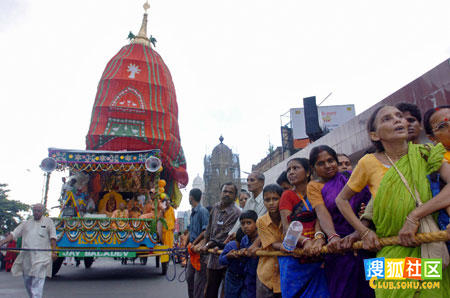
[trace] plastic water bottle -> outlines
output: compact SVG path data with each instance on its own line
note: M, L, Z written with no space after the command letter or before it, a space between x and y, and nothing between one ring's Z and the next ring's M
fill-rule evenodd
M297 244L298 240L302 233L303 229L301 222L297 221L292 221L289 227L285 237L283 241L283 246L286 250L290 251L294 250Z

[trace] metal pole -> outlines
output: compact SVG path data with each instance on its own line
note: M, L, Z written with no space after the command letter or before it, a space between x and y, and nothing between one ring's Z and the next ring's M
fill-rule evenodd
M44 192L43 204L45 209L47 208L47 204L48 194L50 178L51 172L47 172L46 175L46 183L45 187Z

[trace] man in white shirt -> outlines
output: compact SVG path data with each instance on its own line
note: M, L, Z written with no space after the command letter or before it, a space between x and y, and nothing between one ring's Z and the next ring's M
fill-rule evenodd
M15 261L11 271L14 276L23 276L26 289L31 298L41 298L43 294L43 290L46 276L51 277L52 267L52 261L57 259L57 255L56 251L21 251ZM33 218L23 222L10 234L4 240L0 241L0 246L22 236L22 248L43 249L56 249L56 231L52 220L47 217L43 216L45 209L42 204L37 204L32 206Z
M247 178L248 191L252 194L250 198L248 198L245 205L242 210L242 212L249 210L253 210L258 214L258 218L265 214L267 211L265 205L264 207L263 193L262 191L264 187L265 177L263 173L257 172L252 172ZM225 243L235 239L236 233L240 227L240 223L238 220L229 233Z

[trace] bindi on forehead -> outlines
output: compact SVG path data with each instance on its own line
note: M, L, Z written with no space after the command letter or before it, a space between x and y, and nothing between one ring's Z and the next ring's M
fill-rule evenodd
M448 121L450 118L450 109L446 108L444 109L440 109L435 112L430 118L430 123L435 123L444 121Z

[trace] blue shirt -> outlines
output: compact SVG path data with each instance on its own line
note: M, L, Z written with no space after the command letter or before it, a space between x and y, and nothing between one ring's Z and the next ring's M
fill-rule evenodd
M219 264L226 266L227 266L227 270L232 272L236 274L243 275L244 273L244 267L245 263L241 262L240 258L227 258L226 255L232 250L238 250L238 249L236 241L230 241L230 242L226 244L224 248L222 253L219 258Z
M247 297L250 298L256 297L256 288L257 268L259 259L258 257L252 258L254 257L241 257L241 261L246 264L244 266L245 278L244 282L247 293ZM240 244L240 248L249 248L252 244L246 234L242 239Z
M194 209L193 207L190 218L189 234L190 232L189 242L193 243L198 236L199 236L202 231L206 230L207 227L209 222L209 214L208 210L199 203Z

